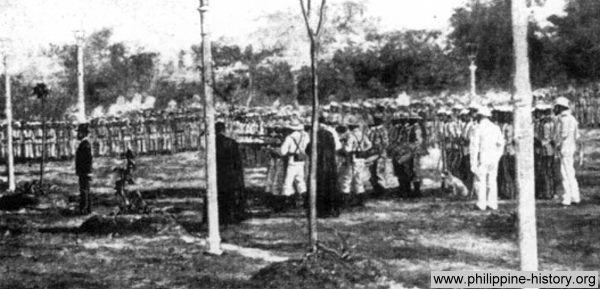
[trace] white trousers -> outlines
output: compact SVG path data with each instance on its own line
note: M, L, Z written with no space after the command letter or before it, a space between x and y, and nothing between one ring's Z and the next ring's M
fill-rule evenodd
M562 205L569 205L572 203L580 203L580 193L578 184L575 173L574 164L574 153L561 153L560 168L562 180L562 184L564 191L562 198Z
M498 209L497 186L497 182L498 162L494 162L489 164L480 164L477 170L476 177L478 179L474 182L475 191L477 195L477 202L476 206L481 210L488 208L495 210Z
M287 167L284 181L283 190L283 195L287 196L291 196L296 192L300 194L303 194L307 192L305 176L304 162L290 162Z
M366 174L367 170L364 159L356 159L352 160L345 160L341 168L340 175L340 188L342 193L347 194L353 193L357 194L361 194L365 193L364 183L366 180Z

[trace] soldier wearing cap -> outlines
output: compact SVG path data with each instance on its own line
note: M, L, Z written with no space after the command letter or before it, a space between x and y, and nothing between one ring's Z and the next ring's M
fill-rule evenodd
M287 197L293 197L290 201L294 200L298 203L301 199L301 195L306 194L305 164L307 160L306 149L309 142L310 141L309 136L304 130L304 125L298 120L294 120L287 126L292 132L286 136L278 152L282 157L287 157L287 165L282 194Z
M460 126L459 113L463 108L457 104L452 107L452 110L450 116L450 120L447 122L445 127L447 139L446 143L447 147L448 170L454 175L457 176L460 174L459 169L460 160L461 156L460 137Z
M405 116L404 118L395 120L400 122L399 126L401 127L399 132L400 138L396 140L394 145L390 148L390 152L393 159L394 171L399 183L399 196L409 198L417 198L422 196L420 188L421 184L420 157L425 153L426 149L421 119L415 116Z
M365 187L364 189L365 174L367 169L365 161L366 155L372 147L372 145L367 135L364 134L359 121L354 115L347 119L348 131L343 144L342 149L344 156L344 161L342 162L340 174L341 182L341 192L343 193L344 201L347 204L351 202L355 204L362 205L364 200ZM354 203L351 201L353 195L356 199Z
M63 121L60 121L56 122L56 146L57 150L56 155L57 153L57 159L61 160L64 159L66 154L65 149L65 138L64 123Z
M197 150L199 145L200 137L200 131L199 127L198 118L194 115L190 120L191 127L190 134L191 141L190 145L193 150ZM262 136L265 133L261 133Z
M438 145L441 153L442 159L442 165L443 171L447 171L449 167L448 164L448 153L447 149L448 145L447 144L450 140L446 129L446 125L449 121L449 112L444 108L440 108L437 113L436 132L437 138L439 143Z
M70 120L69 120L67 129L69 142L69 157L71 157L75 156L77 147L77 125L74 121Z
M45 147L47 155L50 159L56 159L56 152L57 136L56 132L57 128L57 123L53 121L49 123L46 133L46 147Z
M174 150L175 152L179 152L184 150L184 134L185 130L184 125L185 127L184 122L181 116L177 114L173 120L173 131L175 135L174 146Z
M150 117L147 121L147 129L149 141L148 151L153 154L155 154L158 152L159 148L158 142L159 138L157 123L156 119L154 117Z
M461 148L461 160L459 168L459 173L460 173L457 177L461 179L470 192L473 188L473 177L470 166L470 160L469 143L474 127L474 122L469 109L463 109L460 113L461 128L460 129L460 141L459 141Z
M370 181L373 188L373 192L375 196L381 196L387 187L387 172L386 167L389 162L389 158L387 152L390 142L387 128L385 126L383 117L384 117L382 113L376 113L373 117L373 124L369 131L368 136L372 144L372 148L376 157L374 161L370 166Z
M556 99L554 111L558 118L555 134L556 151L557 155L560 159L560 168L562 180L562 185L564 189L564 194L562 197L562 205L567 206L580 203L580 195L578 182L576 178L574 166L574 156L577 149L577 143L579 135L578 123L571 113L568 99L564 97L560 97Z
M2 123L0 126L0 157L4 159L6 159L7 155L7 149L6 142L7 138L6 137L6 128L7 124L6 123Z
M77 129L77 138L80 142L76 152L75 165L76 173L79 179L80 197L80 203L79 207L80 213L87 215L91 213L92 207L90 192L90 185L92 168L93 158L91 145L88 139L89 131L88 123L81 123Z
M12 132L13 132L13 145L14 155L17 160L23 159L23 147L24 143L22 137L23 136L21 122L19 121L15 121L14 124Z
M41 125L39 122L35 122L34 125L34 131L33 129L34 135L34 155L33 157L37 159L42 157L43 134L43 130Z
M107 146L108 134L109 134L108 129L108 125L105 119L99 119L97 123L96 132L97 132L97 136L96 136L98 144L98 154L101 156L105 156L107 153Z
M120 155L121 152L123 152L122 147L123 147L122 140L123 139L122 134L121 128L122 122L116 119L111 122L110 128L110 132L111 154L114 155Z
M127 152L125 151L130 150L134 151L134 148L132 147L133 135L134 132L130 123L129 117L125 117L120 127L121 141L122 146L121 149L122 152Z
M503 154L499 162L498 183L498 189L499 195L513 200L516 196L516 143L514 137L514 129L512 112L509 107L502 106L498 110L498 114L499 118L497 123L500 127L504 137L505 143Z
M477 113L477 118L478 124L473 134L473 138L470 141L470 165L476 179L475 184L479 187L475 190L477 194L477 201L476 205L478 209L485 210L489 208L495 211L498 207L497 198L497 178L498 164L503 151L505 139L499 127L490 121L491 113L490 109L486 107L481 107Z
M24 125L23 133L24 145L24 158L31 160L34 158L34 142L33 144L34 135L32 126L29 122Z
M556 181L555 172L556 170L554 158L555 152L553 139L555 126L551 114L552 107L548 105L536 105L535 110L535 121L534 142L536 182L536 196L541 199L552 199L556 192Z

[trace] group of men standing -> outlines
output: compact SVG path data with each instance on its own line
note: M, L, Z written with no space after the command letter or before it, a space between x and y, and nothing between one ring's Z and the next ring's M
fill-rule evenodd
M94 156L118 156L130 149L137 154L153 154L174 153L198 149L201 142L200 138L202 134L199 117L191 114L159 114L155 116L148 113L142 113L120 118L111 117L94 119L89 122L88 127L90 134L90 144ZM77 124L71 121L49 121L44 125L40 122L22 122L18 121L13 123L13 151L16 161L38 160L42 158L42 153L45 149L46 158L52 160L72 159L75 155L77 144ZM5 123L0 130L0 156L5 159L7 152Z
M462 180L470 192L477 196L477 208L481 210L498 209L498 195L513 199L516 195L516 144L511 110L500 107L493 109L474 105L465 110L455 106L451 112L442 108L438 112L437 131L439 146L442 150L442 158L444 170ZM534 108L535 128L535 169L536 197L550 199L554 197L556 192L556 179L561 178L564 190L561 203L566 206L580 202L578 183L575 177L574 156L578 148L577 141L579 136L577 119L571 114L569 99L558 97L553 107L548 105L539 105Z
M366 183L370 182L374 195L381 196L390 189L390 178L396 178L397 197L420 197L419 158L424 152L424 136L422 119L417 116L386 114L383 107L362 107L362 114L360 109L341 114L335 109L335 105L327 108L320 115L317 136L317 213L319 217L328 217L337 216L343 207L362 205L366 199ZM306 181L308 158L310 154L310 143L309 130L297 117L287 124L288 132L282 143L275 151L275 155L284 159L285 169L280 191L283 196L287 197L291 204L301 204L305 198L307 189Z

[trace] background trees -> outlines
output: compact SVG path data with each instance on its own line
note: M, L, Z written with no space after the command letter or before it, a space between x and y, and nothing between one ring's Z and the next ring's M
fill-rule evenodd
M512 56L513 48L510 15L510 0L485 0L473 1L455 10L450 20L450 33L426 30L379 31L377 19L370 19L366 2L359 0L332 3L327 8L327 17L318 51L321 56L318 65L320 101L390 97L401 91L414 92L465 91L468 87L468 56L475 50L476 56L478 86L484 90L491 88L510 89L513 70ZM280 11L266 16L252 36L258 44L242 46L222 40L214 41L215 86L217 99L236 105L268 105L278 100L282 103L310 103L310 74L305 33L301 18L296 11ZM118 95L129 99L136 93L156 96L156 107L165 107L171 99L180 103L190 101L202 88L196 72L202 46L198 45L182 50L171 58L147 49L112 41L112 29L102 29L87 36L85 49L86 91L88 107L107 106L115 102ZM530 17L527 38L528 42L532 85L536 87L563 86L575 82L586 83L600 80L600 2L593 0L568 0L564 15L548 17L549 26L541 26ZM49 82L52 92L54 115L58 116L75 103L76 89L76 49L74 45L52 45L44 51L45 62L52 64L51 74L41 77L39 69L31 67L19 75L14 75L15 118L27 119L35 117L36 101L30 97L30 87L41 81Z

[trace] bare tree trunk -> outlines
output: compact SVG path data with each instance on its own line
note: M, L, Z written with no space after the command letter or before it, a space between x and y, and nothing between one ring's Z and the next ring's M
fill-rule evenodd
M7 178L8 182L8 192L14 192L16 188L15 181L14 158L13 146L12 117L11 85L9 72L8 67L7 55L5 54L4 58L5 78L5 94L6 100L5 111L7 123L6 135L7 159L7 168L8 174Z
M317 60L319 40L319 36L324 18L324 11L327 0L321 0L321 4L317 20L318 22L316 29L313 29L310 24L311 0L307 0L307 7L304 6L304 1L300 0L302 12L310 42L311 73L313 101L312 100L311 135L311 152L309 166L309 184L308 188L309 200L308 216L310 251L314 253L318 249L317 245L318 237L317 231L316 204L317 178L316 180L317 168L317 146L318 120L319 108L318 87Z
M317 61L317 57L316 44L313 38L311 41L311 52L310 50L311 61L312 94L313 94L311 123L311 149L309 173L309 210L308 214L309 228L309 237L311 252L317 252L317 243L318 237L317 233L316 206L316 198L317 182L316 178L317 170L317 146L318 120L319 107L318 88Z
M519 241L520 271L537 271L538 267L535 203L534 180L533 127L531 110L532 98L529 69L527 34L528 24L528 14L525 0L512 0L512 12L513 42L515 57L515 67L514 84L515 92L513 96L516 104L514 122L517 151L516 159L518 199Z
M206 204L208 220L208 254L220 255L222 252L220 245L221 240L219 228L217 176L215 126L215 115L213 89L211 44L208 21L209 0L200 0L201 31L203 52L202 63L202 76L205 100L205 129L206 147L205 151L206 167L206 191L208 204Z

